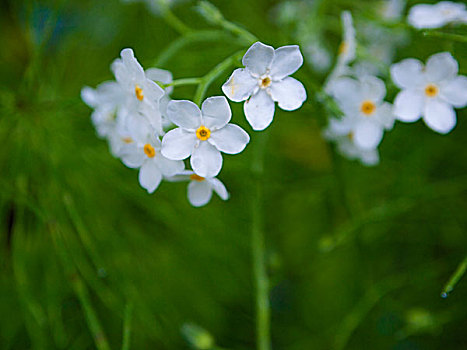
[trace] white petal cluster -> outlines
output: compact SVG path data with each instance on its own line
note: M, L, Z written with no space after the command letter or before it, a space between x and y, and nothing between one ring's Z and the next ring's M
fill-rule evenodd
M250 139L248 134L241 128L234 124L230 124L231 114L230 107L225 97L221 96L207 98L203 103L201 111L197 105L188 100L172 101L168 104L167 112L169 120L178 127L168 132L162 140L162 154L169 159L182 160L191 156L190 161L192 167L197 176L212 178L219 174L223 162L221 153L234 154L240 153L246 146Z
M426 29L439 28L451 23L467 23L467 11L465 3L458 3L447 1L442 1L433 5L429 4L419 4L412 7L409 12L408 19L409 24L418 29Z
M289 76L295 72L301 67L303 60L299 47L295 45L281 47L277 49L256 41L248 50L241 61L245 67L236 69L228 80L222 87L224 94L231 100L235 102L245 101L244 110L246 118L254 130L263 130L269 126L273 119L275 108L275 101L282 110L291 111L300 108L306 98L306 92L302 83Z
M365 76L357 80L351 78L345 77L337 79L333 84L331 94L335 98L344 114L342 119L332 119L329 126L324 133L326 139L337 142L339 151L345 155L352 159L360 159L365 165L375 165L378 161L378 157L377 148L381 141L385 130L391 130L395 120L392 110L392 105L384 101L386 93L386 89L383 81L378 78L371 76Z
M450 132L455 127L457 119L454 108L464 108L467 104L467 76L458 76L458 63L449 52L442 52L429 57L425 66L417 59L406 59L391 66L391 77L395 84L403 90L397 96L394 103L395 108L394 112L398 120L405 122L413 122L422 118L428 127L437 132L443 134Z

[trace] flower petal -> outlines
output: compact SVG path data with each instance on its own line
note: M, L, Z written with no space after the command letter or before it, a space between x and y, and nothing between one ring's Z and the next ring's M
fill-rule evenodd
M218 129L223 127L230 121L231 117L231 110L226 98L223 96L215 96L206 99L203 103L201 109L203 122L205 126L211 129Z
M243 68L239 68L234 71L227 82L222 86L222 90L227 97L234 102L238 102L243 101L250 97L258 83L257 79L252 76L248 70Z
M345 112L350 113L355 113L359 110L360 106L360 102L362 101L361 84L354 79L346 77L335 79L330 86L329 93L336 99L340 106Z
M424 120L428 127L437 132L443 134L450 132L456 125L456 114L453 108L448 104L444 102L435 100L431 100L426 103L423 121Z
M262 130L269 126L273 119L275 106L274 107L274 102L270 96L263 90L260 90L244 103L244 111L247 121L249 122L253 129L257 131Z
M209 182L205 181L191 181L188 186L187 191L188 199L191 205L195 207L200 207L206 205L210 200L212 196L212 188Z
M423 64L419 60L410 58L411 59L406 59L398 63L394 64L390 67L391 77L395 84L400 88L405 88L403 89L411 88L417 86L423 82Z
M291 45L289 46L284 46L279 48L274 51L274 58L271 65L270 76L275 80L279 80L292 74L298 70L303 63L303 57L301 53L298 45Z
M222 200L226 200L229 198L229 194L226 188L222 182L216 178L212 178L210 179L206 179L207 182L208 180L211 184L212 188L218 195Z
M191 101L185 100L173 100L168 103L167 110L167 115L170 120L176 125L180 127L185 129L194 130L198 128L201 124L201 112L197 105Z
M130 168L137 168L141 166L144 162L146 158L147 158L142 150L138 147L135 147L137 146L133 144L131 145L125 145L120 148L118 154L122 161L125 165L126 166Z
M457 108L464 108L467 104L467 76L458 76L453 79L447 82L440 87L440 97L452 105Z
M162 175L161 172L154 162L148 160L142 165L140 169L138 178L139 178L140 185L148 191L148 193L153 193L159 185L162 179Z
M279 107L284 110L291 111L300 108L303 103L307 98L306 91L302 83L292 77L288 77L280 81L273 82L270 89L272 98L273 100L278 102Z
M394 103L394 113L398 120L405 122L413 122L417 120L421 117L423 110L424 102L424 98L423 94L417 91L411 90L402 90L396 97Z
M383 100L386 95L386 86L382 80L374 76L366 76L361 79L361 84L362 98L370 100L377 104Z
M274 50L272 46L265 45L260 42L256 42L250 47L244 56L242 60L243 65L253 74L259 77L261 75L265 74L270 67L274 57Z
M195 173L200 176L205 177L213 177L217 175L220 171L222 167L222 157L220 152L213 146L208 142L202 141L197 148L193 151L190 161L192 167Z
M381 141L383 136L383 127L372 121L365 121L357 124L356 128L354 132L354 141L357 146L361 148L366 150L373 149L377 147Z
M181 160L185 159L191 155L195 147L197 140L195 134L187 132L180 128L177 128L172 130L165 134L162 141L162 145L161 152L163 156L169 159L176 160Z
M240 127L234 124L229 124L224 127L212 133L208 141L220 151L229 154L236 154L242 152L248 143L250 139L249 135Z
M185 169L184 162L180 160L171 160L165 157L161 154L155 154L157 155L153 158L153 162L157 165L161 172L164 177L170 177L179 174Z
M453 78L457 75L458 71L458 64L452 55L448 52L441 52L430 57L427 62L425 72L427 77L430 82L439 82L445 80L449 80Z
M122 61L125 66L127 70L127 74L128 74L135 80L141 80L145 79L144 70L135 57L134 54L133 50L131 48L127 48L122 50L120 54L122 58Z
M419 4L412 7L409 12L408 16L408 20L409 24L418 29L429 28L438 28L443 26L446 22L441 12L436 10L433 5L425 4Z

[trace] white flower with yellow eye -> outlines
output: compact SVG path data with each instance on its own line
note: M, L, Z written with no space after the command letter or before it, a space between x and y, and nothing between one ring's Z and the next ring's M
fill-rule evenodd
M422 117L427 126L438 133L445 134L451 131L456 125L456 114L454 108L464 108L467 104L467 76L458 76L458 63L448 51L434 55L429 58L425 66L417 59L406 59L391 66L391 77L395 84L403 90L396 97L394 104L394 112L398 120L405 122L415 122Z
M419 4L412 7L409 12L408 17L408 22L414 27L418 29L424 29L439 28L450 23L467 23L467 14L466 5L463 3L458 3L447 1L443 1L433 5L427 4Z
M131 168L139 168L139 179L140 185L150 193L155 191L163 178L171 177L183 171L185 167L183 161L172 160L168 159L161 154L161 143L155 132L149 124L141 123L140 138L137 140L133 140L120 149L120 157L125 165Z
M385 85L383 81L373 76L364 76L359 81L349 78L341 78L336 80L333 85L331 93L337 101L341 109L344 113L352 118L353 123L352 130L353 136L353 141L360 149L373 149L377 147L381 141L385 130L392 129L395 118L392 111L392 105L383 101L386 94Z
M358 123L356 118L346 115L339 119L331 118L328 126L323 133L324 138L328 140L336 143L337 151L343 156L351 160L357 159L363 164L367 166L372 166L379 163L379 155L376 148L362 148L355 141L355 134L356 126Z
M133 50L129 48L121 50L121 58L116 59L111 66L117 81L124 93L124 99L121 104L119 111L124 117L125 121L128 125L128 129L131 130L131 125L135 124L142 118L146 118L160 136L162 133L161 114L159 108L159 101L164 94L164 90L152 80L148 79L143 69L134 56Z
M244 110L246 118L254 130L263 130L270 125L273 119L276 101L281 109L291 111L299 108L306 99L306 92L302 83L289 76L299 69L303 62L303 58L298 45L284 46L276 49L256 41L243 56L242 62L245 68L236 69L228 80L222 87L224 94L231 100L235 102L245 101Z
M191 155L190 164L197 175L204 177L214 177L220 172L222 165L222 152L229 154L236 154L243 151L250 139L248 134L241 128L234 124L230 124L231 114L230 107L225 97L221 96L207 98L203 103L201 111L197 105L188 100L172 101L168 104L167 112L169 118L178 128L171 130L162 139L162 154L169 159L178 160L186 159Z
M187 196L190 204L196 207L200 207L206 205L210 200L214 191L222 200L226 200L229 198L229 194L226 189L224 185L221 181L214 177L208 178L202 177L196 174L192 171L187 170L166 180L171 181L190 181L188 185L187 192Z

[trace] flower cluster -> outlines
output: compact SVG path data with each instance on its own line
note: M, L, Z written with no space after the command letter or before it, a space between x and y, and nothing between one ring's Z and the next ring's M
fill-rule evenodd
M230 123L232 115L228 100L223 96L208 97L200 107L188 100L172 100L170 96L172 89L172 73L154 67L145 71L136 59L131 49L124 49L111 66L116 80L102 83L95 89L84 87L81 94L83 101L93 109L92 120L99 136L108 140L111 153L122 161L127 167L139 169L139 184L150 193L154 192L162 181L188 181L188 199L193 206L202 206L209 202L213 192L217 193L225 201L229 196L225 186L215 177L220 173L223 163L222 153L237 154L243 151L250 140L249 136L240 126ZM243 58L244 68L235 70L221 89L233 102L245 101L245 115L254 130L263 130L272 122L276 101L283 110L293 110L299 108L307 97L302 84L289 76L302 65L303 59L298 46L284 46L275 50L271 47L258 42L251 46ZM192 170L187 170L185 161L189 159Z
M420 4L413 6L410 10L408 17L408 22L414 27L418 29L423 29L440 28L450 23L463 24L461 23L467 24L467 11L465 3L458 3L447 1L442 1L433 5L427 4Z

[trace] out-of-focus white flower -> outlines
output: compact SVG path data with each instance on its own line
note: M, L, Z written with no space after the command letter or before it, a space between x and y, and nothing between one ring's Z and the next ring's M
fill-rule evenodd
M391 66L391 76L396 85L402 89L396 97L394 104L395 108L394 112L398 119L405 122L414 122L422 117L427 126L439 133L445 134L451 131L456 125L456 114L454 108L464 108L467 104L467 76L458 76L458 63L449 52L442 52L429 57L425 66L417 59L406 59Z
M222 165L222 152L229 154L236 154L243 151L250 139L248 134L241 128L234 124L230 124L231 114L230 106L224 96L215 96L207 99L203 102L201 110L193 102L185 100L177 101L173 100L168 105L167 111L169 119L179 127L168 132L162 140L162 154L169 159L178 160L186 159L191 155L190 164L197 175L204 177L214 177L220 172Z
M339 47L336 65L328 77L324 87L325 91L329 93L335 80L350 73L349 65L356 57L356 49L357 45L356 40L356 34L351 13L348 11L343 11L341 14L341 18L343 33L343 39Z
M325 139L335 142L339 153L345 157L352 160L357 159L363 164L369 166L375 165L379 163L379 155L376 148L361 148L355 141L354 135L357 123L357 119L346 114L342 119L331 118L328 127L324 130L323 135Z
M95 90L86 86L81 91L81 98L88 106L94 109L91 118L99 137L103 138L109 135L115 127L117 110L123 96L123 92L120 87L116 82L109 81L99 84Z
M155 191L164 177L171 177L183 171L185 167L183 161L179 160L172 160L168 159L161 154L161 143L157 136L155 130L147 123L143 122L138 125L140 129L139 134L139 138L134 140L129 140L126 145L120 149L120 156L124 164L131 168L139 168L139 179L140 185L150 193Z
M172 73L170 71L157 68L150 68L145 71L147 78L148 78L156 82L159 82L165 85L172 83L173 79ZM159 103L160 110L162 119L162 127L166 128L172 125L170 121L167 116L167 105L171 100L170 95L173 91L173 86L170 86L164 89L164 95L160 98Z
M379 11L382 17L383 18L387 20L399 20L401 17L406 5L406 0L383 0L381 4L380 11Z
M408 19L409 24L418 29L439 28L449 23L461 22L466 23L467 15L466 5L463 3L458 3L447 1L442 1L434 5L424 4L419 4L412 7L409 12Z
M254 130L263 130L270 125L273 119L276 101L281 109L289 111L298 109L306 99L306 92L302 83L290 76L303 64L303 59L298 45L285 46L275 49L256 41L248 50L242 59L242 63L246 68L236 69L228 80L222 87L224 94L234 102L246 101L244 105L244 110L246 118Z
M324 72L328 70L331 65L332 60L331 55L327 49L323 45L323 44L318 41L311 40L308 45L304 45L304 51L305 57L309 58L308 61L311 65L314 70L320 72Z
M392 105L383 101L386 94L386 89L383 81L373 76L365 76L358 81L353 79L344 77L336 80L333 85L332 94L335 98L344 114L350 116L353 123L352 129L353 141L355 145L362 149L372 149L377 147L381 141L385 130L392 129L394 122L394 116L392 110Z
M161 114L159 108L159 101L164 94L164 90L152 80L148 79L142 67L138 62L135 57L132 49L127 48L121 51L121 58L116 59L111 66L117 81L124 93L124 98L118 111L124 116L128 128L131 132L133 126L136 125L141 118L146 118L155 129L158 134L162 134Z
M188 185L187 192L188 199L191 205L196 207L200 207L206 205L210 200L214 191L217 195L223 200L227 200L229 198L229 194L226 189L224 185L221 181L214 177L208 178L202 177L198 175L192 171L186 170L175 176L168 178L168 181L190 181Z

